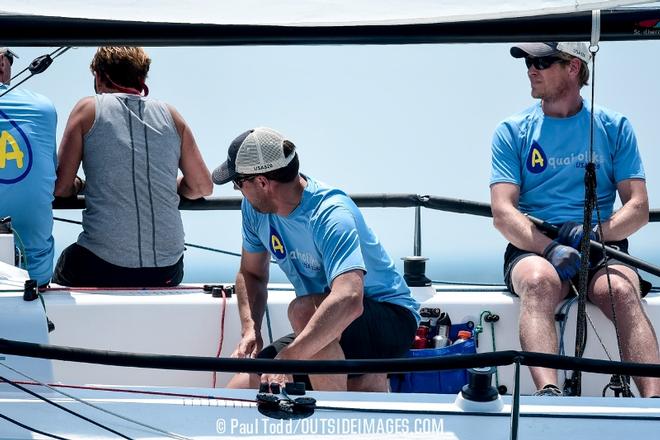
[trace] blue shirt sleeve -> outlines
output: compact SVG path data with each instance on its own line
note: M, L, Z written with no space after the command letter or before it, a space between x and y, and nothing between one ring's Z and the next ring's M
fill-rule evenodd
M351 270L360 269L366 273L366 267L361 250L359 237L355 219L349 208L340 204L333 204L324 209L316 221L313 229L314 239L321 254L329 287L336 277Z
M624 117L621 122L619 135L617 139L617 143L613 160L614 179L616 183L632 178L637 178L644 179L645 175L641 159L638 148L637 140L630 122Z
M520 153L513 129L509 124L501 123L497 128L494 134L492 142L491 175L490 184L505 182L521 185L521 168Z
M258 236L258 220L253 208L245 198L244 198L241 205L242 219L242 233L243 241L242 245L245 250L252 253L260 253L265 251L266 249Z

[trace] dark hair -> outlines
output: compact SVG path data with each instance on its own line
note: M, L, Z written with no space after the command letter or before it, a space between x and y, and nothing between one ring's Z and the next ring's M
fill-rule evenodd
M295 151L295 145L291 142L287 140L283 140L283 151L286 158L293 154L295 155L289 164L283 168L271 171L263 174L267 179L276 181L282 183L287 183L293 181L298 176L299 170L299 161L297 153Z

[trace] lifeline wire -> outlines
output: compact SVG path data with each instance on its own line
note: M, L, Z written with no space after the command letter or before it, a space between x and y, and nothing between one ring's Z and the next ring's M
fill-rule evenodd
M138 421L121 415L88 402L84 400L60 390L53 387L30 376L20 371L15 369L4 363L0 362L0 365L25 378L33 382L34 384L39 385L73 400L110 415L117 417L130 423L133 423L168 437L180 440L190 440L190 438L166 431Z
M9 422L25 429L29 431L59 440L69 440L69 439L52 434L42 431L20 422L12 418L0 413L0 418L1 418Z
M101 428L128 440L133 440L129 437L124 435L117 431L91 419L66 408L61 405L35 393L24 387L9 380L0 375L0 380L25 392L39 399L64 411L75 416L80 418Z

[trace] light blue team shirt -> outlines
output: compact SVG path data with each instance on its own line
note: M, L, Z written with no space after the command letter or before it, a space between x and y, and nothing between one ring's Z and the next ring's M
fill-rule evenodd
M55 179L56 157L56 134L57 116L53 104L45 96L19 88L0 98L0 216L11 216L13 227L22 240L27 258L29 276L41 285L49 281L53 271L54 241L52 235L53 222L52 205ZM7 89L7 85L0 85L0 94Z
M409 289L375 234L367 225L359 209L345 193L304 175L307 185L303 192L300 204L286 217L273 214L258 213L244 197L242 204L243 230L243 246L246 251L254 253L268 251L284 272L294 287L297 296L328 293L333 280L341 274L357 269L366 272L364 280L364 295L374 300L391 303L410 309L419 323L418 304L412 297Z
M519 210L553 224L561 224L567 221L582 221L584 204L584 167L589 162L590 140L590 104L584 99L582 108L575 116L559 118L545 116L539 103L503 121L497 128L492 141L492 157L491 184L506 182L520 186ZM629 121L620 114L596 105L594 123L594 160L596 171L598 204L603 221L612 215L618 182L628 179L646 179L635 135ZM593 225L598 220L594 214Z

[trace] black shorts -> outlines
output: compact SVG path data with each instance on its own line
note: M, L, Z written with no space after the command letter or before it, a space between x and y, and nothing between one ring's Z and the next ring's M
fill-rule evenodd
M183 277L183 255L174 265L162 267L127 268L115 265L104 260L84 247L74 243L62 251L53 273L52 281L63 286L84 287L167 287L179 285Z
M589 280L590 282L595 273L606 266L619 265L629 267L637 273L639 278L641 295L643 297L651 290L652 284L640 277L636 268L615 258L609 257L606 262L601 249L596 250L592 249L590 253L590 259ZM511 276L514 266L523 258L532 255L539 255L532 252L520 249L509 243L506 249L504 256L504 265L503 267L505 284L511 293L517 295L513 288ZM627 254L628 252L628 240L626 239L620 241L604 243L608 246ZM577 286L578 279L578 275L572 279ZM569 296L573 295L569 292Z
M417 327L416 319L410 311L403 307L386 302L380 302L364 297L363 303L364 307L363 313L345 329L341 336L339 343L347 359L364 359L397 358L404 357L412 345ZM263 349L256 358L272 359L284 348L296 338L293 333L282 337ZM294 380L298 382L306 382L307 389L311 389L307 375L294 375ZM352 377L357 375L348 375Z

